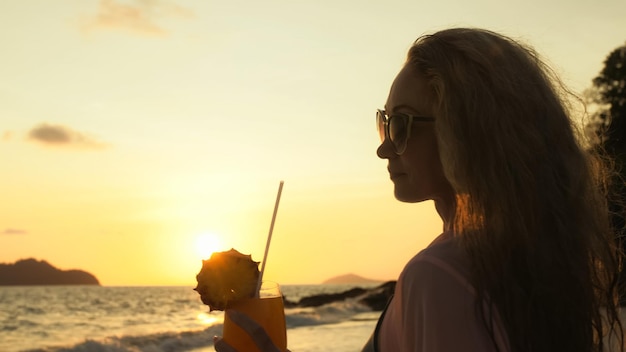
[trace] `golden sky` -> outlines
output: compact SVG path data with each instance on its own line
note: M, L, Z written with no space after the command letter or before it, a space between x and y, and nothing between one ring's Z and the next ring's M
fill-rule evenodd
M576 93L590 86L608 53L626 41L626 3L622 0L587 1L397 0L227 0L18 0L0 2L0 156L0 263L31 257L45 260L62 269L82 268L95 274L104 285L192 285L208 248L226 250L233 247L259 261L263 255L279 181L285 182L264 277L283 283L318 283L332 276L348 273L384 280L395 279L406 261L438 235L442 226L430 204L403 204L394 200L385 162L375 156L378 139L374 123L374 110L384 105L391 81L402 65L407 48L418 35L453 26L474 26L495 30L530 43L547 59Z

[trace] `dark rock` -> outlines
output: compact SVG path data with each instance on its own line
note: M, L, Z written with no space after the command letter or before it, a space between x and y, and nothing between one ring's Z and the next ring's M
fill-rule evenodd
M330 294L320 294L301 298L298 302L289 301L288 299L284 298L284 305L286 308L305 307L317 307L322 305L345 300L351 298L355 298L360 303L369 307L374 311L382 311L385 307L390 298L394 293L396 281L390 281L370 289L366 289L358 287L340 293Z
M45 261L39 261L32 258L17 261L13 264L6 264L0 263L0 285L99 285L98 279L93 275L87 272L80 270L61 270L56 268Z
M294 308L298 307L298 303L293 301L291 301L285 296L283 296L283 304L285 308Z
M340 293L330 294L321 294L307 297L303 297L298 303L298 307L315 307L334 302L338 301L342 301L348 298L353 298L364 294L367 290L360 288L354 288Z
M368 306L375 311L380 311L384 310L389 300L394 294L395 290L396 281L389 281L375 288L368 291L367 294L360 298L359 302Z

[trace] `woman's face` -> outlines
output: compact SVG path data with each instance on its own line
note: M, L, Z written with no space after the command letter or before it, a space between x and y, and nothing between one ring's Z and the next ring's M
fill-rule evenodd
M454 194L452 188L444 175L438 151L434 122L415 121L409 126L411 130L405 151L401 155L397 155L391 142L385 139L377 150L377 154L380 158L388 160L388 169L391 179L394 184L394 192L397 199L404 202L420 202L425 200L450 199ZM388 116L398 113L412 115L433 117L433 102L432 95L427 86L427 81L419 71L411 65L406 65L397 76L393 83L386 103L385 110Z

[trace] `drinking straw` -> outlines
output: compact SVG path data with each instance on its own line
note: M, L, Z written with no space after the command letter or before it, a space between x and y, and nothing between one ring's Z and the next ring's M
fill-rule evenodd
M270 244L272 236L275 221L279 203L281 195L284 182L281 180L279 185L277 197L275 203L275 205L271 222L268 236L261 268L257 284L256 293L257 297L259 294L261 285L264 272Z

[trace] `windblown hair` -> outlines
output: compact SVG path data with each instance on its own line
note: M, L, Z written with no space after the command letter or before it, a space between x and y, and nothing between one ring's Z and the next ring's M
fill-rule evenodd
M533 50L505 36L481 29L456 28L420 37L409 51L407 64L416 66L428 81L434 97L434 111L439 148L445 174L457 193L456 215L454 225L455 234L472 261L472 281L478 293L477 309L493 337L492 312L498 311L507 332L511 349L515 352L600 351L606 347L606 338L610 335L622 345L623 333L618 319L617 278L621 257L611 232L606 201L604 163L596 159L582 147L569 113L565 88Z

